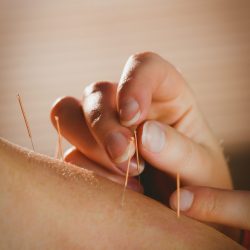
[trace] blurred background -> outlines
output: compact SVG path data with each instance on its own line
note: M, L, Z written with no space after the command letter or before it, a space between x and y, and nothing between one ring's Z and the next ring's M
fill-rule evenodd
M211 126L219 140L223 140L226 154L229 160L236 187L250 190L250 0L128 0L124 1L110 0L55 1L51 0L0 0L0 136L23 146L31 147L16 98L17 93L21 94L31 127L37 151L49 155L54 155L57 136L50 123L49 112L53 102L58 96L70 95L80 98L85 85L95 81L104 80L118 81L124 64L129 56L136 52L148 50L157 52L180 69L196 94L198 100ZM64 148L70 146L64 141Z

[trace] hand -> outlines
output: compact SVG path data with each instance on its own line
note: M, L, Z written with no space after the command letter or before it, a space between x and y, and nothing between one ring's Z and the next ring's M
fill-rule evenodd
M183 187L180 191L180 208L183 213L188 216L205 222L209 222L221 224L241 229L250 230L250 191L232 191L212 188L204 187ZM172 194L170 200L170 204L173 209L176 209L177 203L177 199L176 192Z
M179 172L185 185L203 185L222 188L232 188L229 172L221 148L210 130L199 109L192 93L181 74L169 63L154 53L146 52L131 56L128 60L123 71L119 84L107 82L98 82L90 85L84 90L83 101L70 97L63 98L54 105L51 114L52 121L55 125L54 116L59 115L63 136L71 142L83 156L88 158L109 170L119 175L124 175L126 168L126 163L129 157L128 153L129 141L133 134L130 127L138 125L138 142L140 153L144 159L157 169L169 175L174 176ZM138 175L134 158L130 168L130 175ZM130 155L134 155L134 146L130 151ZM144 166L140 166L141 173ZM73 160L69 155L68 160Z

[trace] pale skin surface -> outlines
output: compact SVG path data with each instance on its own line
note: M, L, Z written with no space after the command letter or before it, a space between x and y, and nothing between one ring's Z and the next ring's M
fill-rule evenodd
M58 161L46 156L40 155L12 144L0 138L0 164L1 168L0 177L0 221L0 249L228 249L243 249L238 244L214 229L184 216L177 220L175 213L159 203L140 194L127 190L125 204L121 207L121 196L122 190L121 186L96 175L92 172L76 166Z
M132 149L128 155L128 146L135 127L137 128L139 153L153 168L146 183L150 190L151 197L176 209L176 195L173 191L173 185L166 176L175 178L178 172L181 177L181 185L190 192L186 193L184 188L181 191L181 211L191 217L207 222L218 223L221 231L239 242L240 236L240 229L249 229L250 193L231 191L233 187L229 169L219 142L212 132L201 111L194 95L181 73L170 63L155 53L149 52L133 54L127 61L122 71L120 81L116 83L105 81L92 83L84 89L82 99L67 96L57 100L51 111L51 121L55 125L54 117L59 116L62 134L74 147L65 154L65 160L81 166L86 157L92 160L94 166L93 170L117 183L123 184L123 177L127 166L127 159L135 153ZM135 164L130 164L130 175L135 176L148 170L140 166L139 174ZM187 201L184 200L185 194L192 192L193 202L187 206ZM110 177L110 172L114 174Z

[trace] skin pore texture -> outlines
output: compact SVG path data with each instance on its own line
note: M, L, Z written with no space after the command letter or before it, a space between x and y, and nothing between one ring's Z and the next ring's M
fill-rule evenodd
M130 190L126 190L124 206L121 206L121 198L123 187L99 176L90 171L31 151L12 144L0 137L0 249L193 249L243 249L240 245L209 226L183 216L177 219L176 213L159 203L143 195Z

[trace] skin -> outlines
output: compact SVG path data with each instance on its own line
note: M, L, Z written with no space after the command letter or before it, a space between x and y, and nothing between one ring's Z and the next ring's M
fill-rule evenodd
M250 230L250 191L242 191L238 190L234 191L205 187L194 187L190 186L188 187L183 187L180 191L180 195L183 196L187 190L193 194L193 200L191 204L187 207L180 210L186 215L204 222L210 222L217 223L241 229ZM177 206L177 201L176 192L174 192L171 197L170 201L171 206L175 211Z
M146 52L133 55L129 58L124 68L119 83L114 83L105 81L93 83L85 88L82 100L72 97L64 97L56 101L51 111L51 120L55 127L55 116L59 116L62 135L83 155L104 168L118 175L125 175L128 158L135 154L134 146L129 152L130 141L133 134L133 129L137 126L139 152L142 157L146 161L158 171L159 176L167 175L174 177L179 171L183 185L209 186L217 188L232 189L232 183L228 167L221 148L217 140L211 131L199 108L194 96L183 76L173 66L158 55L151 52ZM161 129L161 139L164 139L163 147L159 150L152 149L152 144L157 145L158 141L152 142L155 136L151 134L151 144L146 140L147 128L150 124ZM135 166L130 166L130 176L136 176L144 171L143 165L138 171ZM152 181L151 185L156 184ZM134 104L130 105L132 100Z
M141 193L144 188L149 196L160 201L176 210L176 201L175 184L173 180L178 172L181 177L181 185L192 191L194 195L194 203L187 209L181 211L189 216L207 222L222 224L227 226L216 225L216 227L234 239L239 240L241 231L232 227L248 229L249 213L249 192L232 192L232 182L228 166L221 147L218 141L209 127L197 103L194 95L181 73L171 64L155 53L149 52L133 54L128 60L125 65L118 83L104 81L92 83L84 89L82 100L67 96L57 100L51 109L51 120L55 127L55 116L60 117L62 134L74 147L65 156L65 160L81 166L86 157L93 162L95 170L111 180L109 173L113 172L112 180L123 185L123 179L127 166L128 158L135 154L134 147L128 152L130 139L133 135L133 129L137 127L139 152L143 159L151 165L151 169L145 168L142 163L138 171L135 164L130 164L129 172L131 177L142 173L142 188L134 178L134 184ZM151 140L147 141L148 128L152 125L162 132L159 140L155 134L149 134ZM157 151L151 145L160 145L162 142L163 146ZM144 182L143 174L147 175L146 182ZM117 132L124 137L118 136L113 135ZM238 208L243 212L239 215ZM136 102L131 106L131 100ZM228 205L231 209L225 209ZM232 205L237 202L238 206Z
M1 167L0 178L0 215L0 249L7 249L129 249L243 249L238 244L214 229L184 216L177 220L175 213L159 203L140 194L129 190L126 191L125 204L121 206L121 199L122 187L85 169L35 153L10 143L0 138L0 163Z

